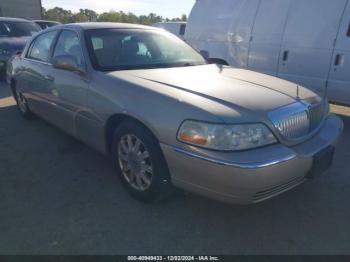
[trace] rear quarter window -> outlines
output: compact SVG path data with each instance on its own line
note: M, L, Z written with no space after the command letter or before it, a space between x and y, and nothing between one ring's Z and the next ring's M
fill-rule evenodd
M96 37L92 37L91 41L92 40L93 49L96 50L103 49L104 47L104 43L102 38Z

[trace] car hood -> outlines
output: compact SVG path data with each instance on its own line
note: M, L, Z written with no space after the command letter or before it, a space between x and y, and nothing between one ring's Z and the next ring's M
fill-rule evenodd
M160 84L156 88L166 88L179 90L180 92L176 94L178 99L186 100L186 94L191 93L229 106L242 108L255 111L270 111L289 104L301 99L309 99L318 95L305 88L299 87L293 83L274 77L246 70L214 65L204 65L202 66L195 66L175 68L139 70L126 71L128 76L128 80L139 79ZM169 91L169 95L174 93Z
M15 52L18 51L22 51L25 46L27 41L31 38L29 37L0 37L0 49L1 49L7 50Z

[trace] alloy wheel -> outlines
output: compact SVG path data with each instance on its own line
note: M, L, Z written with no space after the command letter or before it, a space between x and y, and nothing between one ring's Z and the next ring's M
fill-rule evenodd
M118 149L118 160L121 171L125 179L129 184L133 188L138 191L145 191L151 187L153 176L153 167L151 159L150 154L144 143L136 136L131 134L127 134L122 136L119 142Z

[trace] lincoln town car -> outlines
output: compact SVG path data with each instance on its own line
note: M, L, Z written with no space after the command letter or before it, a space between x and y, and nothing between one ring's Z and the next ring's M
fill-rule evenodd
M70 135L111 157L121 182L129 193L138 200L148 202L163 199L177 188L222 201L239 204L258 203L294 188L308 179L316 179L331 166L336 144L343 129L342 120L331 113L327 99L302 86L267 75L208 62L202 55L180 39L162 29L138 25L107 23L83 23L56 26L41 32L32 37L21 54L11 58L7 68L7 79L22 116L29 119L35 115L50 122Z

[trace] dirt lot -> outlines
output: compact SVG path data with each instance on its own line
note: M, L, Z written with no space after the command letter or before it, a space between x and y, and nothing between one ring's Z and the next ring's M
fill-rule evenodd
M0 83L0 254L173 254L272 254L350 254L350 109L343 107L333 107L333 111L341 115L345 124L345 131L338 147L333 168L315 180L309 181L296 189L283 195L258 205L241 207L224 204L191 195L179 194L166 202L153 205L144 205L133 200L125 193L113 171L111 160L71 138L42 120L26 121L20 117L5 85Z

